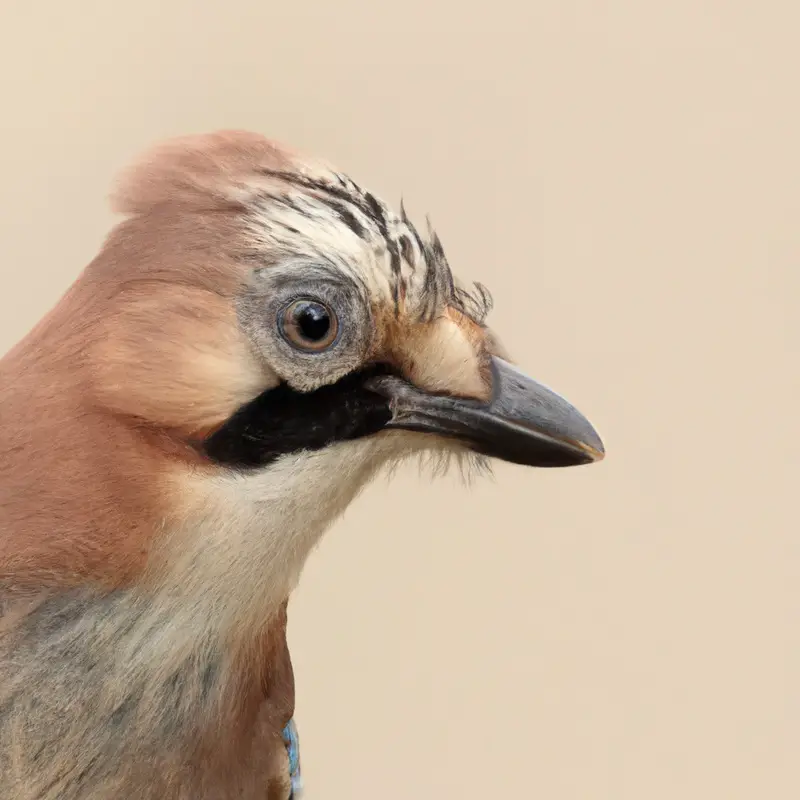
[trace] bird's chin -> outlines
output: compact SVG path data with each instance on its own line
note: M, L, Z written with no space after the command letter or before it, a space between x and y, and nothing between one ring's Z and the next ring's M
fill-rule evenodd
M434 479L456 471L467 482L491 475L492 471L491 459L477 452L467 444L456 438L391 427L387 427L369 438L375 443L374 453L380 462L391 471L396 466L412 460L418 465L420 472Z
M365 375L364 386L387 400L391 415L384 425L385 430L403 430L458 443L453 452L468 450L476 455L528 466L543 467L562 467L583 465L601 460L605 453L602 441L588 420L561 396L525 375L506 361L492 356L490 363L492 394L487 402L444 394L426 393L395 374Z

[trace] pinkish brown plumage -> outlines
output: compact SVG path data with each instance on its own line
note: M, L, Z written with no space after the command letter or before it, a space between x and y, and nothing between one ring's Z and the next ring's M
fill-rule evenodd
M486 295L458 287L435 235L422 237L408 220L323 162L305 159L253 133L228 132L175 140L155 149L124 175L112 202L125 217L59 304L0 364L0 797L286 799L291 791L282 730L293 714L294 689L285 636L286 605L309 551L366 482L387 462L425 451L475 460L476 453L544 467L584 463L602 457L602 445L588 423L564 401L510 369L485 323Z

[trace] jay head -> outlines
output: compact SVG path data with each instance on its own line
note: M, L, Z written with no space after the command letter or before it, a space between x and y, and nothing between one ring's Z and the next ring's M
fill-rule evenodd
M564 399L512 366L486 323L489 294L457 283L436 234L419 232L410 220L323 162L308 160L255 134L231 132L174 140L152 151L121 179L113 201L125 217L59 303L0 363L0 788L0 797L285 798L290 791L281 732L293 713L294 691L285 639L286 603L311 549L364 485L385 465L415 454L438 454L471 465L493 458L535 467L577 466L602 459L603 445L588 421Z

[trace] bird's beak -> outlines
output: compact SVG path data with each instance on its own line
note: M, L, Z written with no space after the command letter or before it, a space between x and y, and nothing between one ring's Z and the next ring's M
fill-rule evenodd
M561 396L527 376L503 359L491 355L490 362L492 389L490 400L482 401L449 395L428 393L397 376L385 375L370 378L366 386L389 400L392 416L385 428L416 431L457 439L476 452L516 464L539 467L561 467L583 465L601 460L605 454L604 446L599 436L587 419Z

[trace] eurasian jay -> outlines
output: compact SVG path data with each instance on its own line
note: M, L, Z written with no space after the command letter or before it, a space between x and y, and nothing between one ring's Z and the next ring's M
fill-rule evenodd
M292 669L285 636L287 602L312 547L381 467L422 452L474 467L489 457L541 468L598 462L605 450L591 424L565 400L513 367L486 323L490 294L456 282L436 234L419 232L401 208L399 215L338 170L247 132L224 132L170 141L156 148L123 175L112 200L124 218L54 309L0 362L0 797L14 800L132 798L139 800L285 800L299 786Z

